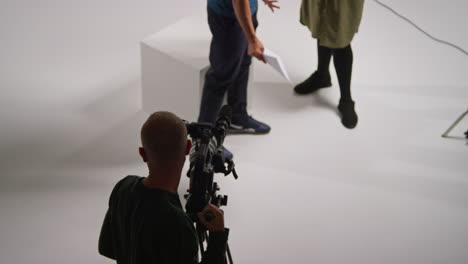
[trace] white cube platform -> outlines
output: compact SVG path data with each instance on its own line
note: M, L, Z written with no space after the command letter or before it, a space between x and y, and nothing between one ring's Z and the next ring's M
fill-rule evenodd
M184 119L190 121L195 121L198 115L204 80L204 75L209 66L209 51L211 35L207 21L206 15L198 15L185 18L155 34L148 37L141 42L141 60L142 98L143 110L149 113L162 110L172 112ZM252 66L250 75L252 80Z

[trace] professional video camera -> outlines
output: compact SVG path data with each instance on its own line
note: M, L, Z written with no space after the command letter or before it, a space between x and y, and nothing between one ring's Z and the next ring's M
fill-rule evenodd
M232 113L230 107L226 105L222 107L217 120L214 125L209 123L192 123L186 124L188 133L192 139L193 144L190 153L190 166L187 175L190 179L190 187L185 197L188 201L184 208L196 224L197 235L201 253L203 254L204 250L204 243L208 237L206 230L197 220L196 213L201 212L208 203L214 204L218 207L227 205L227 195L218 195L219 187L217 183L212 180L215 173L222 173L226 176L232 173L237 180L237 174L232 159L226 159L224 152L223 143L226 136L226 130L230 127ZM233 263L229 245L227 245L227 254L226 263ZM208 221L212 220L213 215L208 214L203 217Z
M202 211L205 206L209 203L213 204L219 207L227 204L227 196L216 195L219 188L216 182L213 182L214 173L222 173L227 176L232 172L236 180L238 177L235 170L233 161L225 158L222 145L231 121L231 108L225 104L221 110L217 120L214 125L210 123L190 123L186 125L189 134L193 141L193 145L190 154L190 166L187 175L190 179L190 185L189 194L186 195L187 199L186 210L189 215Z
M201 212L208 203L214 204L218 207L227 205L228 196L216 194L220 189L216 182L213 181L214 173L222 173L226 176L232 172L235 179L238 178L232 159L227 159L224 155L224 149L222 146L226 135L226 131L230 125L232 113L230 107L226 105L221 108L217 121L213 124L207 123L190 123L186 124L189 136L192 138L193 144L190 154L190 166L187 175L190 179L190 186L188 192L185 196L187 200L186 207L186 211L196 223L196 228L199 240L200 250L203 254L204 250L203 242L208 238L206 230L197 222L196 213ZM228 245L227 251L229 263L233 263ZM208 222L213 216L209 214L204 216Z

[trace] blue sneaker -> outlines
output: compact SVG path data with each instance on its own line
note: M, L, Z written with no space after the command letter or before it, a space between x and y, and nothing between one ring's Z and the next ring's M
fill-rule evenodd
M248 116L244 122L242 123L238 123L237 124L235 120L233 120L230 127L227 132L227 133L232 134L266 134L270 132L271 128L271 127L266 124L254 119L252 116Z
M225 160L232 160L233 158L233 153L228 150L223 146L220 147L220 148L224 153Z

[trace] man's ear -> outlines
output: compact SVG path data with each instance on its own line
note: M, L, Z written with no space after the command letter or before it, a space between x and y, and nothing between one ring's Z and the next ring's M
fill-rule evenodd
M191 140L187 140L186 148L185 153L185 155L188 155L190 152L191 146L192 148L192 144Z
M142 158L142 159L145 163L148 162L147 154L146 153L144 148L143 147L139 147L139 153Z

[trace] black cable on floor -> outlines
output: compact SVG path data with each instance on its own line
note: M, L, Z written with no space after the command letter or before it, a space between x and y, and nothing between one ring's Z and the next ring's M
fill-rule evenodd
M393 8L385 4L378 0L374 0L375 2L393 13L410 24L418 30L434 41L450 46L460 51L466 55L468 56L468 51L467 51L459 46L448 41L443 40L435 37L430 34L424 30L414 22L408 18L394 10Z

